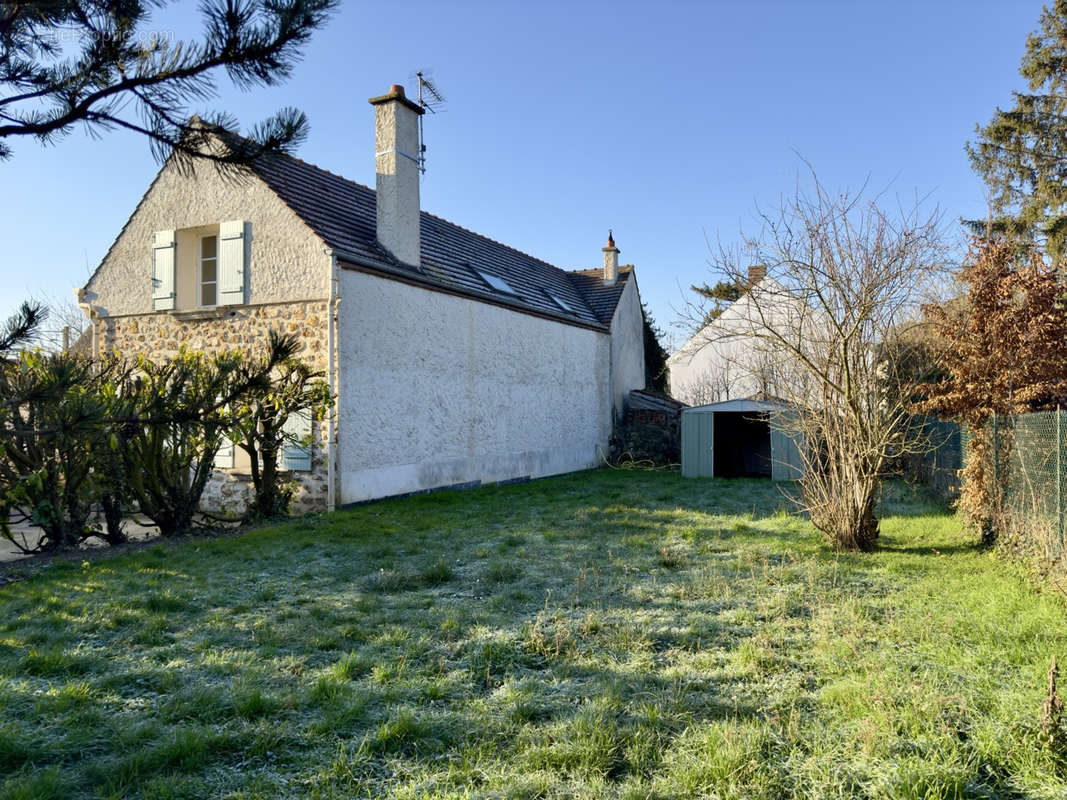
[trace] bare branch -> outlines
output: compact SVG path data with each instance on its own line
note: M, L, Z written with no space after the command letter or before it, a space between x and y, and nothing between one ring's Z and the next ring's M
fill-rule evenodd
M800 188L774 212L759 211L760 230L737 247L720 247L711 254L712 271L747 289L741 298L704 327L672 358L671 381L675 395L688 402L759 395L782 404L775 424L793 436L806 461L799 494L814 523L838 546L867 549L878 537L874 505L881 473L892 455L929 446L915 432L911 409L918 387L928 377L898 359L922 329L921 309L944 284L947 261L939 212L924 213L918 204L890 215L862 192L835 194L822 185L812 170L810 190Z

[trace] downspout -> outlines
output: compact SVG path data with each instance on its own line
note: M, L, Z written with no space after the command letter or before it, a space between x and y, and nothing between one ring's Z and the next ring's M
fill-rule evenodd
M79 288L74 290L76 297L76 303L79 309L85 314L89 321L90 333L90 358L94 363L98 360L98 350L97 319L95 315L95 307L89 302L85 301L85 289Z
M327 470L327 504L330 511L337 509L335 463L337 459L336 416L337 412L337 390L335 345L337 338L335 332L338 320L339 308L337 301L337 259L332 250L328 250L330 261L330 283L327 315L328 381L330 396L334 401L327 418L327 441L328 447Z
M607 389L608 395L608 404L610 411L609 420L610 420L607 443L607 449L610 454L612 440L618 423L615 402L615 365L616 347L614 323L615 319L614 314L609 325L608 335L609 343L608 347L609 353L608 385Z

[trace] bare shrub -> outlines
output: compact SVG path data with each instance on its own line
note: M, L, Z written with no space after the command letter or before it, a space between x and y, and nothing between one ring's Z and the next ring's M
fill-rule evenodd
M919 203L890 213L861 193L832 194L812 175L812 190L798 190L773 213L760 213L761 230L737 247L713 251L712 268L747 289L733 309L702 330L696 345L715 348L716 360L734 374L745 373L752 390L783 408L771 421L795 441L801 454L798 499L814 524L836 548L864 550L874 548L878 535L876 503L881 476L889 458L931 447L912 420L911 403L924 376L912 373L910 359L899 357L922 326L921 307L942 284L946 263L939 212L925 213ZM760 265L762 278L749 285L749 266Z

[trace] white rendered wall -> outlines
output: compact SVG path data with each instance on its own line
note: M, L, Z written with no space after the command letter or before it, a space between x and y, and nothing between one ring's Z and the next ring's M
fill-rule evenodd
M760 393L783 398L793 397L802 389L803 378L784 348L771 342L765 334L768 329L777 331L791 340L798 338L797 346L804 347L803 339L815 341L812 311L774 280L767 278L725 309L719 317L692 336L667 362L670 394L676 399L691 405L698 405L751 397ZM752 293L759 293L759 303L753 300Z
M611 348L613 401L616 415L620 418L627 406L630 390L645 388L645 366L643 318L635 276L631 272L619 301L611 324L612 344Z
M339 423L340 502L345 503L451 485L551 475L596 466L611 432L610 336L344 268L339 275L340 290L338 419Z

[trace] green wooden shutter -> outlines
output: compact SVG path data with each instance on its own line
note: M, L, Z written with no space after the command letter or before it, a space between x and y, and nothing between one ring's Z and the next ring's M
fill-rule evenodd
M307 471L311 469L312 458L311 447L312 423L310 410L304 410L290 414L285 424L284 429L287 440L283 448L281 456L281 465L283 469L294 471Z
M251 224L244 221L229 221L220 223L218 258L218 306L245 304L245 275L248 258L248 246L250 238Z
M171 310L175 308L175 257L176 243L174 230L157 231L154 236L153 257L153 310Z

